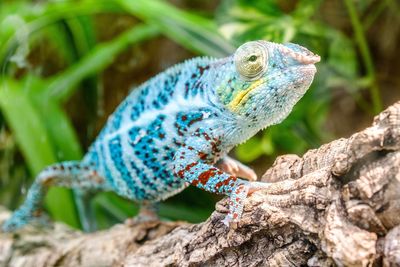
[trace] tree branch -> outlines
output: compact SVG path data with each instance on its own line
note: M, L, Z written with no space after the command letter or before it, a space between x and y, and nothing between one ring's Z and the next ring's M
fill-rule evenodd
M253 193L246 201L242 220L232 228L227 228L221 221L227 212L227 199L217 202L216 210L206 222L194 225L181 222L155 222L130 225L117 225L108 230L87 234L72 230L58 223L51 229L39 229L30 227L13 234L0 233L0 266L189 266L203 265L210 266L266 266L296 266L308 264L314 266L369 266L373 265L400 266L400 101L375 117L372 126L346 139L338 139L317 149L308 151L302 158L292 155L280 156L261 179L270 184L269 188ZM0 212L0 222L9 216L8 211Z

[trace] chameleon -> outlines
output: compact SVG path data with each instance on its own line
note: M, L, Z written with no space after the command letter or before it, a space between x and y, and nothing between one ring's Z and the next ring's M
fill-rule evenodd
M39 173L29 190L25 201L2 226L3 231L12 231L24 226L41 214L41 204L48 188L52 186L67 187L83 191L112 191L123 197L139 203L144 207L149 207L181 191L189 185L211 192L229 196L229 211L223 222L229 226L231 222L239 222L243 211L244 201L249 194L265 187L267 183L257 182L257 176L253 170L227 155L235 146L244 142L262 129L280 122L285 119L310 86L316 73L315 63L320 62L320 57L306 48L294 43L281 44L262 40L245 42L230 56L223 58L197 57L171 67L132 90L108 119L105 125L81 161L66 161L49 166Z

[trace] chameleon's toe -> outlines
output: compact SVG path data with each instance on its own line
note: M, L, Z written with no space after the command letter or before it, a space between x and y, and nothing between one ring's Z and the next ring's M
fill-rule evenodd
M7 221L4 222L1 226L2 233L3 232L11 232L17 229L17 225L16 227L15 223L11 222L7 220Z
M230 226L234 223L239 222L243 212L244 202L245 198L250 195L256 191L268 188L270 186L268 183L258 182L252 182L242 181L241 183L234 187L230 195L229 208L229 213L222 221L225 225Z
M42 213L35 214L34 216L28 215L27 214L29 213L27 213L22 210L17 210L19 211L14 212L12 216L4 222L1 226L2 231L5 232L10 232L15 231L22 228L28 224L28 223L34 225L38 227L46 227L50 226L50 220L48 216Z
M223 220L221 220L222 223L228 227L229 227L231 223L233 220L232 216L230 215L232 214L228 214L228 216L227 214Z
M16 213L14 213L11 218L8 219L2 224L1 228L3 232L11 232L23 227L26 223L24 219L20 215Z
M240 219L243 211L244 201L247 196L250 189L249 182L244 182L234 187L230 195L229 208L229 214L224 218L223 223L228 226L230 226L232 222L238 222Z

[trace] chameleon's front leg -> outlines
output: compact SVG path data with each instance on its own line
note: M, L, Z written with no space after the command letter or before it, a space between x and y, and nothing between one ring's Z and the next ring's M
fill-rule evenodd
M176 152L174 159L174 172L177 176L206 191L228 195L230 198L229 213L223 222L228 225L232 221L238 221L242 213L244 200L248 194L256 190L263 188L263 184L259 183L253 183L240 179L235 176L224 172L212 165L213 157L218 151L218 139L205 131L199 130L192 136L185 140L185 144Z

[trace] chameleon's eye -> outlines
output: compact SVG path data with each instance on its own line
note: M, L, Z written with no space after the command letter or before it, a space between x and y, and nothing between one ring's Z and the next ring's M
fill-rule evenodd
M236 69L241 76L245 79L250 80L254 80L258 78L265 72L267 64L267 51L265 47L257 41L252 41L254 42L249 42L244 44L237 49L234 55L234 60Z

